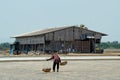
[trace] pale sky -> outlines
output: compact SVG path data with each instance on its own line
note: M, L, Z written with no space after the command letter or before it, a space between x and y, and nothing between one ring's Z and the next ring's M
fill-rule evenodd
M89 29L108 34L108 36L102 38L102 42L111 41L120 41L120 32L119 34L120 28L120 0L0 0L0 43L3 42L14 42L14 39L12 39L9 37L23 33L30 32L36 30L49 28L54 27L58 27L84 24Z

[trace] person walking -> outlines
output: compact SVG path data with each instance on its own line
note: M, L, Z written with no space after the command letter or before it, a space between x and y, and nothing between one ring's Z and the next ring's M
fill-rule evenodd
M61 60L57 52L56 52L52 54L51 58L47 59L47 61L54 59L53 60L53 72L55 72L56 64L57 66L57 72L59 72L59 65L61 62Z

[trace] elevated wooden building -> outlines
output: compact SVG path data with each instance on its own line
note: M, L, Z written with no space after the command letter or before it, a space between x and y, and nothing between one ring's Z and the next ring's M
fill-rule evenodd
M15 36L14 38L16 38L16 42L18 43L17 48L18 50L23 51L40 51L49 52L53 51L66 52L72 52L87 53L91 53L96 52L95 45L100 43L101 41L102 36L106 36L106 34L94 31L87 29L81 28L77 26L70 26L68 27L63 27L53 28L37 31L36 31L29 33L24 34Z

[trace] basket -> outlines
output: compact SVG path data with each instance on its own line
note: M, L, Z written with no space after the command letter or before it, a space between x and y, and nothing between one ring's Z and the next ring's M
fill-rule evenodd
M51 70L51 68L43 68L42 71L45 72L50 72Z
M67 61L64 61L59 64L62 66L63 66L67 64Z

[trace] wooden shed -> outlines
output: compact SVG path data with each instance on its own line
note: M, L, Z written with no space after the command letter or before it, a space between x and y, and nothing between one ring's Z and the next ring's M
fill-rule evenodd
M18 43L17 47L18 45L18 50L21 51L38 51L49 52L53 51L66 52L70 52L87 53L91 53L96 52L96 44L99 44L101 41L102 36L106 36L106 34L94 31L87 29L81 28L77 26L69 26L67 27L61 27L53 28L37 31L32 32L19 35L15 36L16 40L17 41L14 41Z

